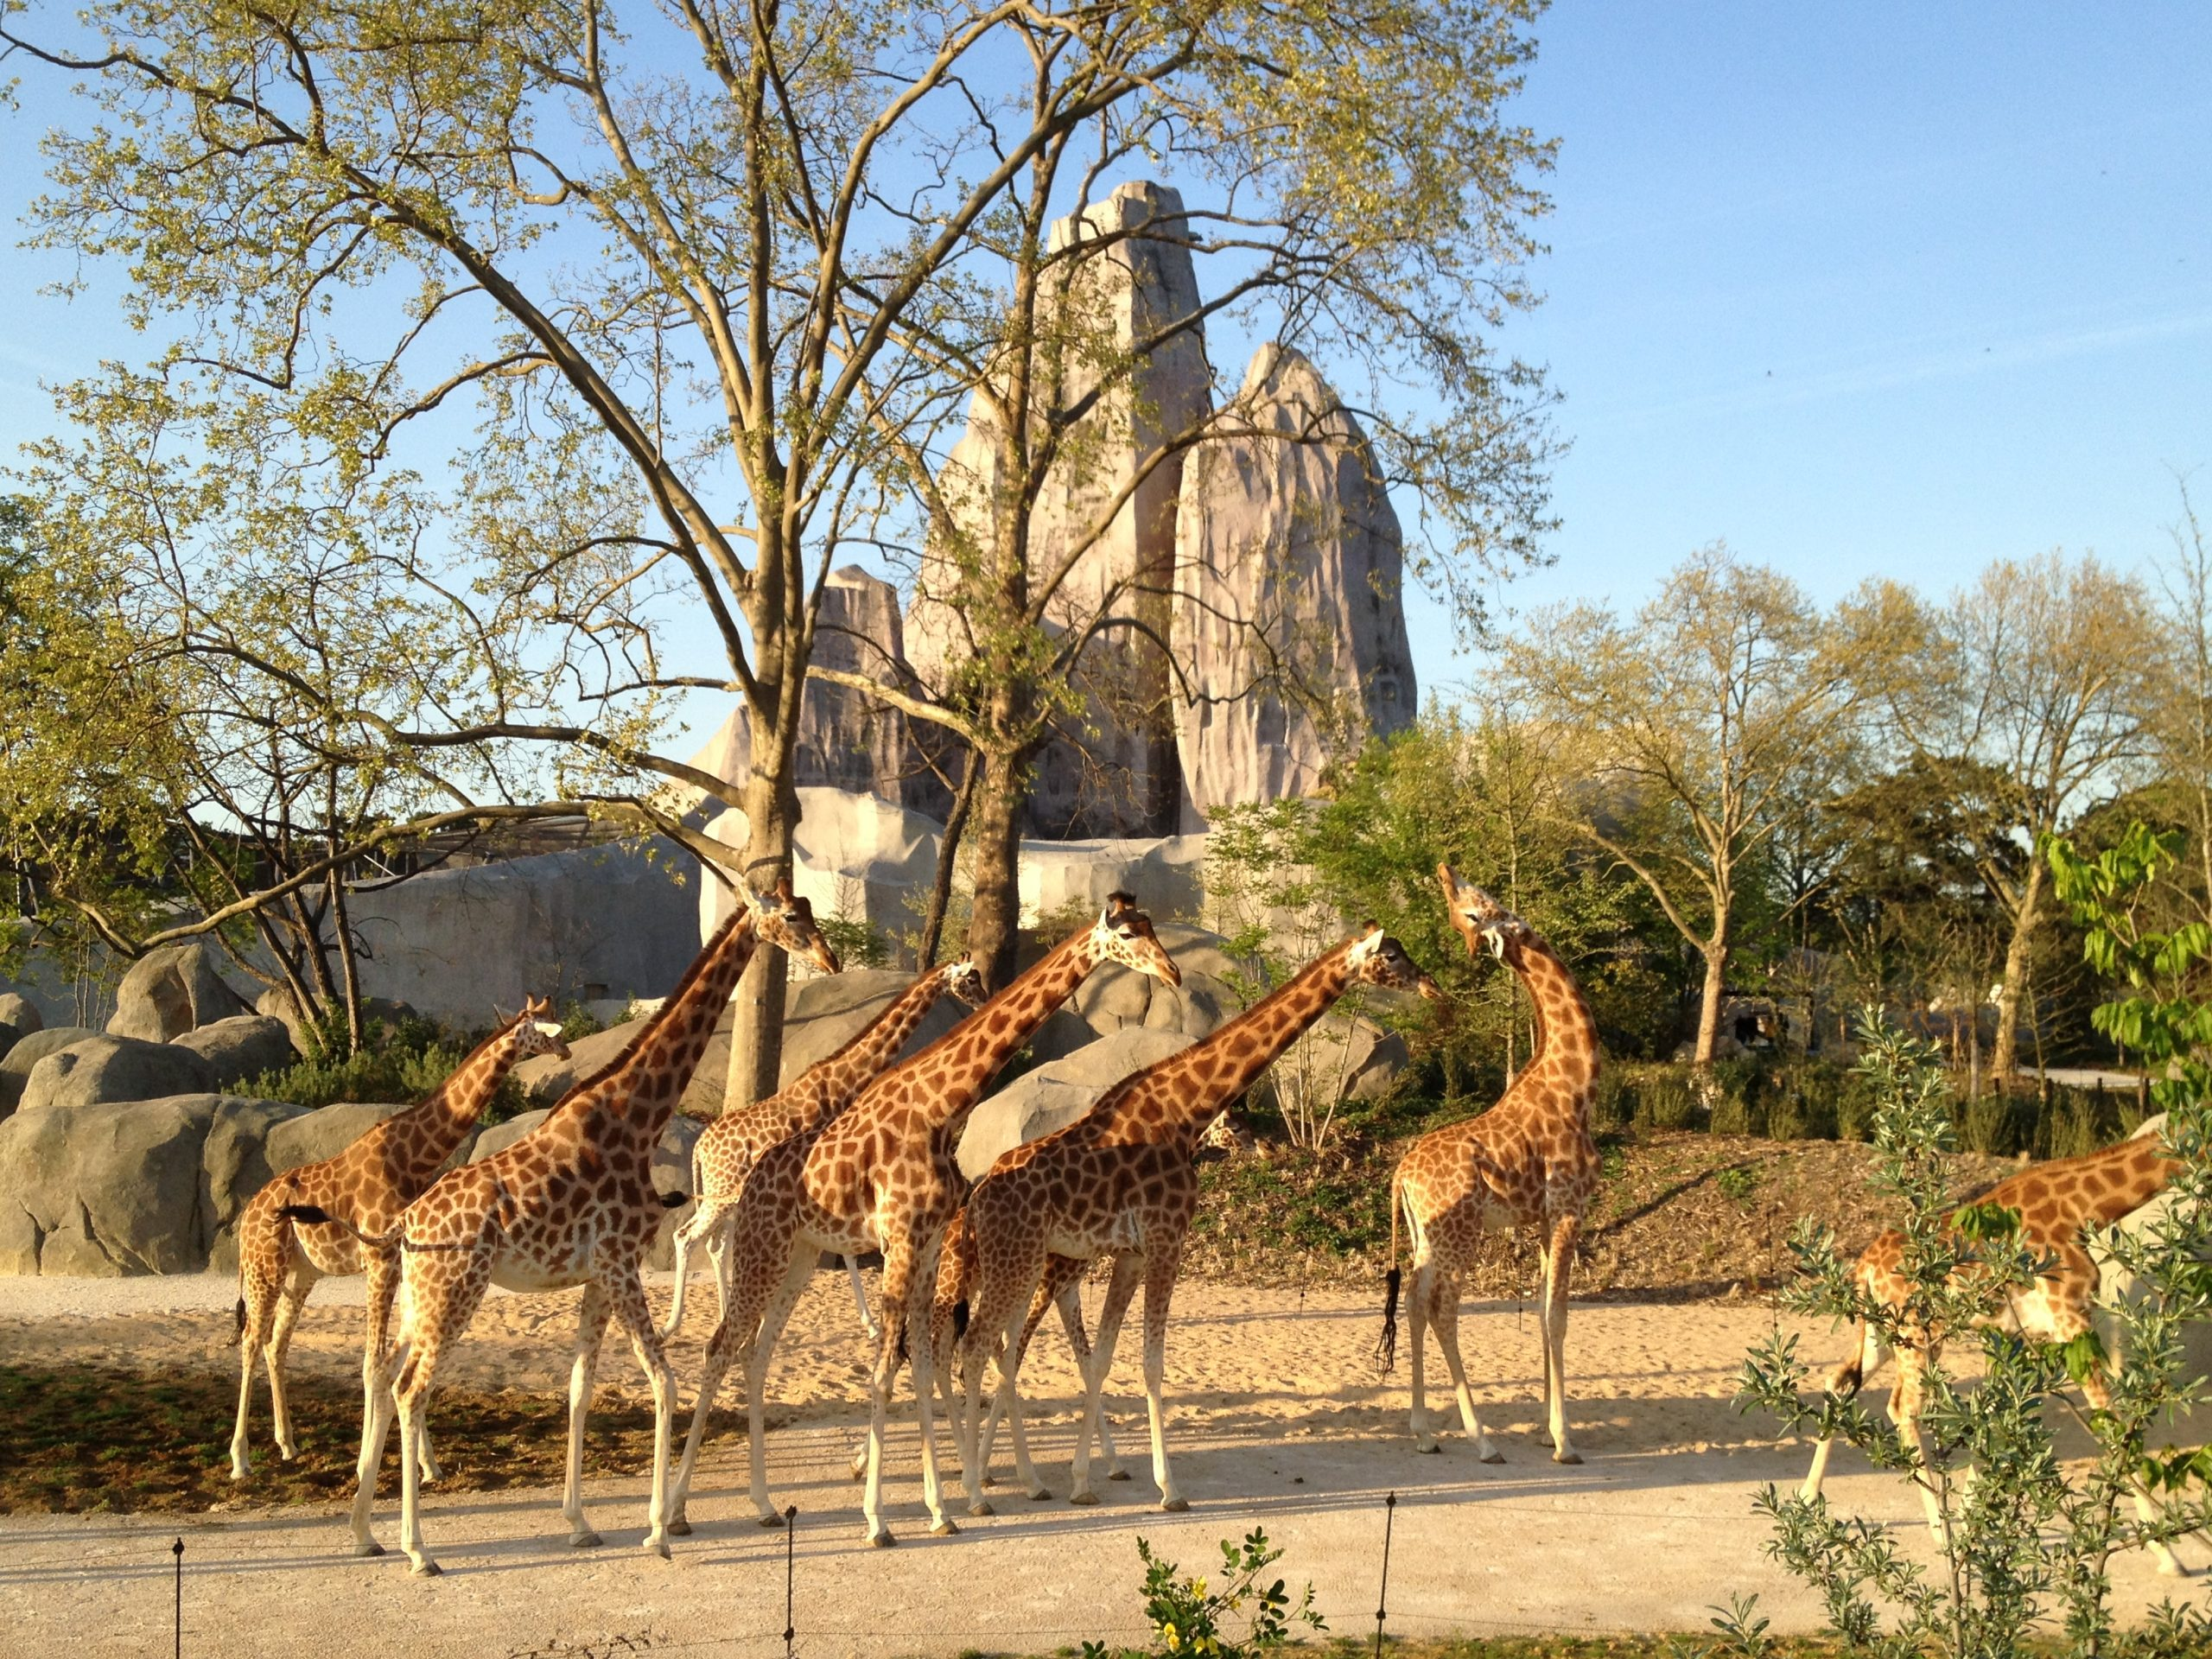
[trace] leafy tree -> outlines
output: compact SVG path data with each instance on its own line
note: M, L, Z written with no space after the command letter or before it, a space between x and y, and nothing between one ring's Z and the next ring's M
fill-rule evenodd
M1792 582L1715 546L1695 554L1669 575L1659 594L1626 623L1605 607L1585 604L1539 614L1513 647L1508 670L1534 711L1586 744L1595 775L1569 816L1581 833L1631 871L1703 963L1703 982L1694 1058L1699 1068L1709 1066L1748 879L1776 836L1802 818L1850 775L1861 717L1913 644L1916 620L1902 592L1877 586L1823 615Z

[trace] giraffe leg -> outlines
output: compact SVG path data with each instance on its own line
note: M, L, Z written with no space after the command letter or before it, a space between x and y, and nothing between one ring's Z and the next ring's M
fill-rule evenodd
M357 1493L350 1517L356 1556L374 1557L385 1553L372 1535L372 1506L378 1469L396 1410L391 1379L405 1358L404 1342L397 1352L389 1350L391 1319L400 1280L400 1267L396 1255L370 1252L365 1262L366 1288L363 1368L364 1402L362 1440L357 1461Z
M405 1324L410 1338L400 1344L407 1351L392 1383L400 1431L401 1544L416 1576L435 1576L441 1571L423 1541L420 1519L421 1438L442 1347L448 1334L465 1330L489 1283L489 1263L471 1258L457 1280L433 1278L433 1274L449 1271L442 1257L423 1257L440 1265L422 1270L423 1284L407 1286L411 1302Z
M918 1334L911 1344L911 1357L920 1433L925 1503L931 1516L933 1535L956 1535L960 1529L945 1512L937 1455L934 1359L929 1329L931 1306L942 1243L942 1235L920 1250L898 1306L907 1332ZM960 1417L953 1416L948 1423L962 1466L958 1484L964 1497L973 1459ZM893 1318L892 1285L887 1256L885 1318Z
M1077 1429L1070 1498L1071 1503L1091 1504L1099 1502L1088 1477L1091 1436L1103 1420L1101 1397L1127 1307L1139 1281L1143 1261L1129 1252L1116 1255L1089 1363L1084 1367L1084 1402Z
M297 1453L284 1382L284 1365L289 1346L303 1303L316 1278L303 1262L295 1262L279 1288L264 1357L270 1382L274 1433L283 1459L290 1461Z
M1548 1427L1554 1461L1564 1465L1579 1465L1583 1460L1570 1441L1567 1412L1564 1351L1568 1312L1568 1289L1580 1217L1572 1215L1562 1217L1554 1226L1546 1265L1543 1312L1547 1366Z
M1084 1328L1080 1295L1081 1263L1076 1263L1055 1296L1054 1306L1058 1308L1064 1330L1077 1365L1079 1377L1089 1363L1090 1344ZM1102 1409L1096 1426L1101 1453L1109 1481L1128 1481L1131 1477L1122 1465L1113 1441L1109 1424ZM1025 1333L1025 1344L1034 1330L1033 1319L1030 1333Z
M1147 1261L1145 1284L1143 1370L1151 1432L1154 1478L1160 1496L1160 1509L1169 1512L1184 1512L1189 1506L1174 1486L1166 1448L1164 1391L1164 1346L1172 1298L1179 1262L1179 1249L1172 1243L1163 1245Z
M772 1528L784 1525L783 1518L770 1497L766 1472L765 1445L766 1387L771 1360L797 1303L816 1270L817 1252L810 1243L798 1248L756 1330L741 1351L747 1355L746 1389L748 1429L749 1488L760 1526Z
M1932 1346L1923 1352L1900 1345L1895 1353L1897 1379L1888 1412L1901 1437L1913 1444L1918 1453L1918 1467L1912 1472L1931 1536L1939 1547L1946 1545L1949 1531L1949 1519L1937 1492L1932 1450L1921 1421L1923 1367L1935 1362L1936 1351Z
M600 1351L613 1307L607 1286L596 1278L585 1286L573 1353L569 1408L569 1432L563 1513L571 1527L570 1544L574 1548L594 1548L602 1542L601 1535L588 1524L581 1497L583 1436Z
M671 1425L675 1400L675 1380L634 1262L624 1264L614 1274L609 1294L614 1313L629 1339L635 1357L650 1381L655 1407L655 1438L652 1480L645 1548L666 1560L671 1557L667 1522Z
M240 1382L231 1452L231 1477L235 1482L248 1478L251 1466L249 1433L255 1373L271 1321L271 1307L277 1293L275 1274L258 1256L254 1240L249 1236L241 1243L241 1296L242 1319L238 1338L240 1363Z
M688 1495L709 1414L734 1356L741 1346L737 1327L726 1313L708 1341L698 1386L693 1418L670 1499L667 1529L673 1535L689 1535L692 1530L687 1516Z
M842 1259L864 1333L869 1341L876 1340L880 1336L880 1327L870 1312L860 1268L855 1256L847 1255Z
M1432 1280L1427 1316L1435 1335L1437 1348L1452 1378L1462 1425L1480 1462L1501 1463L1505 1460L1482 1428L1463 1363L1457 1327L1459 1287L1456 1275L1437 1273Z
M878 1548L889 1547L897 1541L882 1519L881 1487L884 1444L889 1401L900 1361L899 1351L905 1344L911 1291L917 1268L912 1241L902 1236L885 1240L885 1263L882 1285L883 1329L877 1345L877 1358L870 1377L871 1412L868 1446L868 1468L863 1493L864 1537Z
M1433 1260L1421 1260L1415 1262L1406 1302L1410 1351L1411 1427L1418 1452L1433 1454L1440 1450L1427 1417L1425 1398L1425 1327L1439 1275Z
M1847 1386L1846 1378L1855 1370L1857 1382L1847 1385L1856 1389L1872 1377L1883 1362L1886 1351L1870 1324L1860 1324L1854 1363L1837 1370L1827 1384L1830 1391ZM1832 1437L1824 1436L1816 1442L1812 1463L1799 1491L1800 1501L1810 1503L1819 1498L1832 1451Z

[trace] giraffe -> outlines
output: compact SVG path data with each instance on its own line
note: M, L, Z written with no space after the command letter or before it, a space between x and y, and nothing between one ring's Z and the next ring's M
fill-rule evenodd
M964 957L923 974L839 1050L809 1069L779 1093L751 1107L723 1113L702 1135L692 1154L692 1188L697 1208L675 1235L675 1292L662 1338L672 1340L682 1323L691 1250L703 1237L714 1268L721 1308L727 1310L729 1294L728 1248L738 1196L752 1167L765 1151L791 1135L816 1131L850 1104L865 1085L884 1071L927 1013L948 993L972 1007L984 1001L982 977L971 961ZM863 1327L872 1339L879 1333L868 1311L856 1263L849 1255L845 1262Z
M1111 1256L1115 1267L1084 1373L1085 1403L1077 1430L1071 1502L1096 1503L1089 1476L1090 1437L1102 1421L1101 1394L1125 1312L1141 1277L1145 1289L1143 1362L1155 1481L1163 1510L1185 1510L1168 1465L1164 1433L1164 1342L1173 1290L1199 1192L1194 1160L1200 1136L1300 1035L1355 985L1371 984L1437 999L1441 993L1375 924L1332 948L1248 1011L1198 1042L1122 1080L1076 1122L1002 1154L971 1193L966 1214L975 1255L975 1294L957 1348L965 1387L963 1446L980 1446L982 1363L999 1342L999 1411L1009 1423L1019 1480L1034 1500L1050 1497L1030 1462L1016 1385L1027 1316L1039 1294L1056 1299L1090 1261ZM991 1514L977 1483L969 1513Z
M1455 1388L1462 1423L1483 1462L1503 1460L1480 1427L1457 1342L1458 1287L1486 1229L1533 1226L1538 1230L1541 1281L1541 1318L1548 1436L1555 1462L1579 1465L1567 1422L1564 1355L1569 1276L1581 1216L1599 1183L1600 1163L1588 1123L1599 1062L1598 1034L1587 1001L1552 946L1524 921L1440 863L1438 874L1452 919L1473 954L1487 950L1517 975L1531 996L1537 1030L1535 1052L1497 1105L1480 1116L1421 1135L1401 1160L1391 1180L1391 1259L1379 1357L1387 1373L1395 1357L1399 1221L1402 1216L1411 1238L1414 1280L1407 1304L1412 1328L1411 1421L1418 1449L1439 1451L1424 1406L1423 1326L1433 1325Z
M364 1433L352 1521L356 1554L381 1554L370 1528L377 1470L395 1408L401 1430L401 1541L418 1576L439 1572L421 1536L416 1451L441 1353L462 1335L491 1283L524 1291L583 1287L569 1393L569 1430L563 1510L575 1548L598 1545L581 1503L582 1434L600 1349L610 1315L618 1319L653 1388L657 1440L646 1548L666 1558L665 1501L674 1383L638 1268L667 1205L650 1181L651 1158L737 982L763 938L835 974L838 961L786 878L769 900L737 884L741 900L631 1048L597 1074L578 1084L534 1131L490 1157L447 1175L417 1199L371 1258L372 1317L379 1342L396 1295L402 1313L398 1338L386 1357Z
M734 1226L732 1300L710 1342L671 1503L671 1529L689 1530L683 1510L709 1411L724 1374L741 1355L748 1409L751 1495L763 1526L782 1524L766 1485L763 1423L766 1365L820 1251L882 1250L881 1325L871 1379L871 1413L863 1502L866 1538L880 1547L895 1541L881 1515L882 1446L891 1390L907 1355L910 1327L923 1335L912 1347L926 1504L938 1536L957 1532L943 1509L937 1471L929 1306L944 1232L965 1192L955 1155L960 1134L983 1090L1013 1054L1096 966L1111 960L1174 986L1181 977L1130 894L1110 893L1096 922L1075 932L938 1042L878 1078L849 1109L816 1135L792 1136L765 1154L745 1185Z
M1977 1325L1999 1326L2038 1341L2063 1344L2089 1330L2101 1270L2085 1244L2085 1229L2113 1224L2160 1194L2181 1166L2156 1135L2133 1139L2096 1152L2034 1166L1996 1185L1972 1202L1975 1208L1993 1206L2018 1212L2020 1245L2049 1266L2030 1284L2007 1287L2004 1309ZM1917 1446L1923 1467L1930 1461L1922 1418L1926 1369L1937 1362L1948 1332L1928 1328L1896 1349L1897 1380L1886 1411L1900 1434ZM1853 1270L1853 1290L1863 1301L1895 1309L1905 1306L1916 1288L1903 1269L1905 1235L1894 1228L1878 1236L1859 1256ZM1853 1395L1881 1363L1885 1345L1869 1322L1862 1319L1855 1325L1851 1353L1826 1382L1830 1395ZM1799 1496L1808 1503L1818 1498L1833 1443L1822 1437ZM1941 1541L1946 1531L1942 1509L1929 1481L1916 1480L1931 1532ZM2111 1395L2104 1376L2093 1369L2080 1380L2092 1408L2107 1408ZM2186 1570L2164 1540L2149 1541L2163 1573L2186 1577ZM2146 1523L2155 1519L2149 1497L2139 1486L2133 1497L2139 1514Z
M242 1212L237 1227L240 1294L236 1311L242 1376L231 1452L232 1480L245 1480L251 1471L249 1428L257 1354L267 1368L276 1442L283 1458L290 1460L296 1450L284 1387L283 1365L289 1340L302 1305L321 1278L363 1272L362 1249L353 1235L338 1227L297 1225L279 1213L287 1205L315 1205L367 1233L381 1233L395 1224L404 1208L428 1188L474 1131L482 1111L513 1065L535 1054L569 1055L559 1026L548 1020L549 1003L529 998L521 1011L477 1046L429 1098L376 1124L334 1157L284 1172L263 1187ZM364 1389L373 1388L377 1354L368 1347L364 1357ZM433 1459L426 1465L426 1478L436 1478Z

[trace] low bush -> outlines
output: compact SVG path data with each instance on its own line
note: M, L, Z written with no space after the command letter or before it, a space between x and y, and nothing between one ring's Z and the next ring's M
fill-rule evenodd
M429 1021L407 1020L395 1024L372 1023L360 1047L347 1055L302 1059L292 1065L241 1081L235 1093L315 1109L340 1102L419 1103L443 1084L482 1037L482 1033L453 1039ZM505 1079L482 1116L486 1124L505 1122L526 1108L526 1099L512 1077ZM598 1025L587 1012L572 1006L563 1020L564 1034L580 1024L574 1035L587 1034Z

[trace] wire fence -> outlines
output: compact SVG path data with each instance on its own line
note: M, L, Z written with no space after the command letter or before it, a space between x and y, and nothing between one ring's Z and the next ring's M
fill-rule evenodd
M896 1624L843 1621L806 1622L799 1618L799 1510L795 1504L783 1511L785 1575L783 1628L676 1632L650 1623L585 1638L501 1648L489 1641L481 1651L506 1659L625 1659L633 1655L771 1656L780 1646L785 1659L842 1659L860 1648L911 1654L936 1648L971 1651L981 1639L1001 1652L1010 1642L1041 1653L1093 1641L1147 1647L1158 1632L1142 1618L1088 1620L1079 1624L929 1626L902 1618ZM1388 1624L1409 1625L1436 1634L1547 1635L1560 1633L1559 1624L1470 1613L1389 1608L1390 1562L1399 1495L1394 1489L1380 1500L1373 1653L1381 1659ZM226 1540L188 1573L187 1541L177 1535L161 1553L170 1556L173 1659L213 1659L222 1649L196 1644L188 1618L188 1580L253 1567L253 1556L298 1557L297 1546ZM1363 1610L1318 1608L1332 1630L1350 1632L1366 1618ZM1573 1634L1592 1636L1628 1634L1625 1629L1586 1623ZM161 1533L129 1529L109 1536L119 1544L143 1537L149 1545ZM145 1577L160 1576L157 1554L149 1552Z

